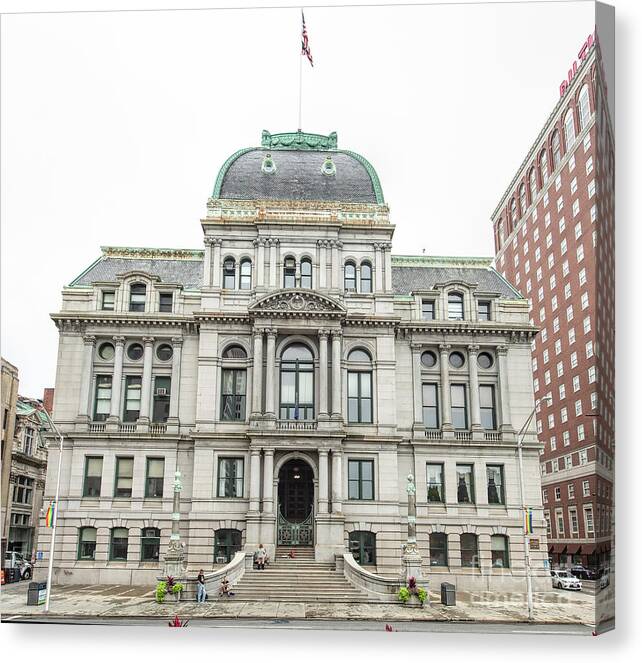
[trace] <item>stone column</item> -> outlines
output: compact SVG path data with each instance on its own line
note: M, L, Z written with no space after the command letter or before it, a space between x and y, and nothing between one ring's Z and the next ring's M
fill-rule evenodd
M500 431L513 431L510 416L510 399L508 383L508 347L505 345L500 345L497 349L499 360L499 378L500 388L501 410L501 422Z
M452 347L448 344L442 344L439 346L440 352L440 370L441 392L441 416L442 430L453 430L452 422L450 396L449 370L448 365L450 348Z
M336 264L336 286L339 290L343 290L343 265L342 252L343 242L337 240L336 245L336 255L337 259Z
M256 286L261 287L264 285L265 267L265 246L266 240L263 238L258 238L258 255L256 267Z
M328 419L328 337L329 333L327 329L321 329L318 334L319 336L319 405L318 420Z
M339 288L339 283L337 267L339 262L337 240L330 240L331 252L331 288L335 289Z
M90 418L90 391L93 375L93 359L96 340L96 336L83 336L84 349L83 347L83 363L81 379L79 408L77 417L87 423Z
M260 416L262 411L262 362L263 330L254 330L253 373L252 402L252 416Z
M383 245L384 249L382 252L382 256L384 261L384 291L389 292L392 290L391 265L391 243L388 242Z
M381 277L380 273L381 265L380 243L374 243L374 253L373 276L373 292L378 293L381 289Z
M331 387L332 393L332 419L342 419L341 408L341 397L342 393L341 374L341 330L332 330L332 383Z
M221 273L222 269L221 262L221 252L222 240L217 238L212 239L213 249L212 274L212 286L219 289L221 286Z
M423 422L423 394L421 374L421 345L417 343L411 343L411 353L413 385L414 420L413 429L421 431L424 427Z
M274 238L269 239L270 251L269 279L269 287L276 287L277 271L277 252L278 240Z
M333 513L341 514L342 510L342 502L343 498L342 491L343 480L342 473L342 455L340 450L332 450L332 507Z
M268 514L273 514L273 473L274 449L264 449L264 456L263 479L263 513Z
M152 375L153 349L154 337L143 337L144 349L143 372L141 390L141 406L139 420L140 423L148 423L150 419L150 404L152 389Z
M172 337L172 344L173 350L170 395L169 420L173 423L178 423L180 395L180 381L181 373L182 347L183 341L182 337Z
M319 453L319 514L328 514L328 450L321 449Z
M319 250L319 275L318 282L319 288L326 288L327 266L327 240L318 240Z
M114 365L112 383L112 394L110 410L110 419L114 422L118 422L120 418L121 392L123 367L123 358L125 338L122 336L114 336L115 350Z
M260 488L260 449L252 449L250 459L250 480L249 511L254 512L259 512Z
M275 405L275 366L276 362L275 347L277 331L274 329L267 329L266 375L265 402L265 416L271 418L276 418Z
M213 256L212 243L212 238L208 237L204 237L205 250L204 254L203 277L203 286L208 287L212 285L212 260Z
M479 392L478 369L477 361L479 349L479 345L468 345L469 374L471 413L471 427L473 431L481 432L482 429L481 424L480 409Z

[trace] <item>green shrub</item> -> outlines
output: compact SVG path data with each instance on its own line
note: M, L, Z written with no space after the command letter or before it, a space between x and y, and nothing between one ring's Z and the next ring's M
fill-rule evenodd
M398 599L404 604L409 600L410 596L410 591L405 587L401 587L398 592L397 595Z
M179 583L181 582L178 582L174 583L171 590L173 594L177 594L183 590L184 588L183 584Z
M163 603L168 590L166 581L159 581L156 587L155 596L156 594L156 601L159 603Z
M418 598L422 605L423 605L427 598L427 592L425 588L421 587L419 587L417 591L417 594Z

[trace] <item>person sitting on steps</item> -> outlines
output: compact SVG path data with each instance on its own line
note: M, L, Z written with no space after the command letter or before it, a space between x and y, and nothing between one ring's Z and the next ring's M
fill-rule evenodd
M257 567L258 570L265 570L265 565L267 558L267 552L261 543L256 553L256 557Z

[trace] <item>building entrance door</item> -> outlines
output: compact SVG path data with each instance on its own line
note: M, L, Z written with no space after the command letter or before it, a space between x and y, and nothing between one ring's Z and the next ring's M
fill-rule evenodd
M314 491L313 473L311 468L306 462L299 459L292 459L283 465L279 473L278 496L279 507L278 512L278 534L277 539L278 545L299 546L308 546L313 544L313 513Z

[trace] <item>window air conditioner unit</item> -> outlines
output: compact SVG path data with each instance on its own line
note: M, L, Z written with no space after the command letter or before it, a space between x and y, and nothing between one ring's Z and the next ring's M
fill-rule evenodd
M168 394L168 390L165 388L157 388L156 391L156 395L159 396L167 396Z

